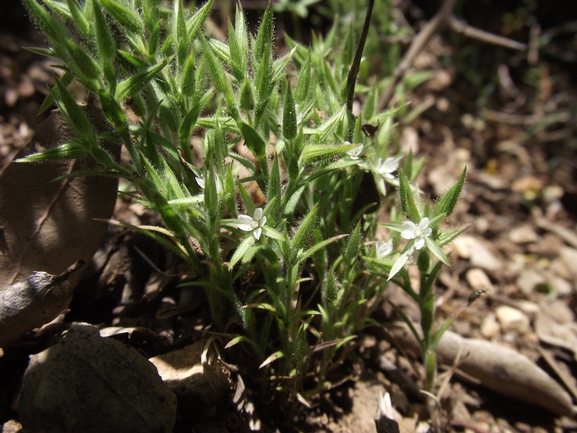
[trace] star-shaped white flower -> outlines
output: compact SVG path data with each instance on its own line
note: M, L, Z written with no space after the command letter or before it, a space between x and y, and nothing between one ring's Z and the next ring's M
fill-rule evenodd
M382 259L391 254L393 250L393 242L394 241L391 240L387 241L377 241L376 244L376 253L377 259Z
M431 235L432 229L428 227L430 222L429 218L425 217L420 221L418 225L411 221L405 221L401 224L405 230L401 232L401 237L408 240L415 240L415 248L419 251L425 244L425 238Z
M359 159L360 156L364 148L364 146L365 145L361 144L360 145L346 152L351 159L355 160ZM345 144L350 144L349 142L345 142Z
M267 219L266 216L263 216L263 208L256 208L254 212L254 218L247 215L239 215L238 219L244 223L238 224L238 229L248 232L252 232L253 236L258 240L262 233L262 228L266 223Z
M375 171L379 173L384 179L395 180L393 173L398 170L399 163L403 155L400 155L395 157L387 157L383 162L382 158L379 158L375 167Z

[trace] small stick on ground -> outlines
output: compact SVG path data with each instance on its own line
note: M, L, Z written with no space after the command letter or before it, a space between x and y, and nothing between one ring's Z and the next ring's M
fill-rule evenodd
M456 3L456 0L445 0L439 11L425 26L414 39L409 49L401 61L396 67L392 77L392 81L386 91L380 99L378 103L378 111L380 111L388 105L392 98L396 86L403 77L406 72L412 65L417 56L427 44L433 35L439 28L443 24L448 20Z

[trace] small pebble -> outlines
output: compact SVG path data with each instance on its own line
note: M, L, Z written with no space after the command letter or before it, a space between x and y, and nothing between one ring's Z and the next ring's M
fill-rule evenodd
M526 314L519 310L509 306L504 305L498 307L495 311L496 316L502 328L503 332L516 332L521 334L526 332L529 330L530 322L529 318Z
M500 331L500 326L498 322L494 313L489 313L483 320L480 327L480 332L482 336L488 339L491 339L499 335Z
M518 227L512 228L509 234L509 238L513 243L518 244L522 244L531 243L537 241L538 239L537 233L528 225L523 225Z

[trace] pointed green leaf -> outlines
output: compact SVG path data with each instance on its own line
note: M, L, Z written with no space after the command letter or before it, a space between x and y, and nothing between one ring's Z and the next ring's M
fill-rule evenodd
M324 248L330 244L338 241L343 238L347 237L349 235L343 234L344 235L339 235L320 242L315 244L315 245L298 256L297 261L297 265L302 263L318 251Z
M308 162L321 160L344 154L349 151L359 146L356 144L331 145L315 144L310 144L305 147L303 152L301 156L303 162L308 163Z
M113 59L116 55L116 47L109 27L103 14L98 0L93 0L93 6L94 22L98 51L102 59ZM70 2L75 2L75 0L67 0Z
M394 264L389 274L387 281L390 281L403 267L409 258L412 254L414 250L414 240L411 240L405 247L401 254L397 259Z
M171 59L169 58L155 65L145 68L117 85L117 97L122 100L129 96L135 95L137 93L152 79L168 64Z
M254 128L242 121L238 121L237 124L245 141L245 143L249 150L258 158L264 158L266 155L266 143Z
M55 76L56 87L51 90L51 92L57 92L57 96L54 96L54 99L57 103L63 115L72 129L80 136L86 136L94 134L92 126L87 117L78 105L63 83Z
M295 89L295 97L296 103L301 104L308 99L307 98L310 91L311 83L311 71L312 67L311 54L309 50L305 63L301 69L298 77L297 82Z
M283 136L288 139L293 139L297 136L298 130L296 109L289 81L286 81L285 92L283 96Z
M442 262L448 266L450 266L450 263L447 257L442 251L440 247L438 246L436 242L429 237L424 237L428 249Z
M232 257L230 261L229 266L232 268L238 261L242 259L245 254L254 244L256 240L252 234L253 233L248 233L247 235L241 243L237 248Z
M417 224L421 221L421 216L415 201L412 190L402 168L403 167L399 167L399 190L401 203L401 207L404 213L408 215L410 220Z
M271 55L271 49L273 41L273 19L272 2L269 1L269 3L263 15L256 40L255 59L257 63L261 63L264 57Z
M71 15L76 26L85 37L88 37L90 33L90 27L89 23L86 19L83 14L80 6L77 0L67 0L67 2Z
M41 162L54 160L73 159L77 159L85 157L88 153L88 150L78 141L73 140L69 142L52 148L50 148L38 153L32 154L17 160L17 162Z
M143 23L141 17L133 10L128 8L114 0L100 0L100 1L110 14L120 25L133 34L143 35L144 31Z
M435 208L434 212L436 214L445 213L447 217L452 213L457 203L459 198L465 181L466 175L466 167L457 181L449 190L441 200Z
M211 10L215 0L209 0L196 12L189 19L186 24L188 35L189 40L195 39L206 20Z
M319 204L317 202L309 212L300 225L297 230L292 239L292 245L293 249L298 250L304 247L308 241L316 224L316 218Z

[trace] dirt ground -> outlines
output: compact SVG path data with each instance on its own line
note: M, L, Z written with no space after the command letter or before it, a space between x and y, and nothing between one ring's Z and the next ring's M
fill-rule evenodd
M520 52L477 41L472 42L447 30L435 36L414 63L417 70L433 70L434 77L408 94L412 107L428 107L416 119L398 126L400 150L428 158L417 184L433 199L443 194L467 166L467 179L463 198L450 222L454 225L472 224L467 233L453 243L452 266L442 271L434 291L441 317L459 316L450 331L463 338L491 342L479 352L462 353L458 363L449 347L441 360L436 426L445 432L577 432L577 421L567 411L577 403L577 289L577 170L575 51L575 30L566 30L558 26L540 29L552 33L551 47L530 60L526 51ZM164 341L138 347L151 355L165 352L167 341L180 347L193 342L210 320L201 297L183 309L169 309L178 277L163 277L158 268L177 274L180 267L169 254L140 236L111 227L107 240L85 273L64 320L118 326L120 313L131 308L134 326L149 327ZM305 411L294 423L301 431L373 433L379 393L389 391L401 432L428 431L423 395L418 392L424 370L410 342L391 324L399 319L385 301L374 317L383 326L372 328L358 337L355 352L343 367L351 378L322 396L317 406ZM32 136L42 117L36 116L51 81L50 62L22 48L43 43L19 11L3 19L0 36L0 165L3 170ZM226 394L201 417L179 417L176 431L246 431L260 425L265 432L274 424L274 410L249 395L241 411L236 414L234 396ZM488 92L489 80L475 87L463 73L459 52L474 42L484 57L499 60L484 67L495 77ZM2 431L19 431L9 420L19 418L12 401L17 384L5 378L18 376L23 364L8 365L0 360ZM141 225L155 222L155 217L136 204L118 199L114 218ZM127 302L163 289L163 321L150 319L142 302ZM418 309L401 290L391 286L385 295L415 322L419 320ZM522 363L500 347L524 356L531 366L519 373ZM231 372L237 392L239 372ZM545 372L543 383L534 378ZM455 345L469 348L461 339ZM175 335L189 334L175 342Z

